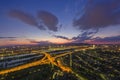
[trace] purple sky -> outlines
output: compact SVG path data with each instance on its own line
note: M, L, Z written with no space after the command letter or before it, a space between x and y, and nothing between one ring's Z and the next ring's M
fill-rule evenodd
M96 43L112 43L119 44L120 42L120 0L58 0L8 0L0 0L0 46L8 45L23 44L27 44L46 43L51 43L49 42L56 43L62 43L73 42L77 43L81 42Z

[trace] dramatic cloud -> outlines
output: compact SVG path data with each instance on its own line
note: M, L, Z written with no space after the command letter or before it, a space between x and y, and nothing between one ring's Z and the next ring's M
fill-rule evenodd
M46 41L39 41L28 39L27 40L31 42L29 43L33 43L41 45L45 45L54 44L52 42Z
M97 42L120 42L120 35L116 36L106 37L102 38L98 37L93 39L93 43L94 41Z
M19 20L20 20L25 23L36 27L40 29L41 30L45 30L45 28L43 26L39 25L39 24L35 18L31 15L19 10L12 10L9 12L9 16L13 18L15 18Z
M41 30L46 30L46 26L48 30L53 31L58 31L58 27L57 26L58 22L58 18L56 16L49 12L45 11L39 11L37 15L39 16L37 17L41 20L40 21L36 21L38 20L33 16L29 14L19 10L12 10L9 12L9 16L13 18L15 18L19 20L20 20L25 23L36 27L40 29Z
M87 30L91 29L95 30L97 29L106 27L112 25L116 25L120 24L120 0L87 0L87 3L84 8L84 12L83 15L81 14L79 14L83 16L78 17L74 19L73 24L76 28L77 27L82 30Z
M83 33L78 35L77 37L74 37L70 39L68 37L60 36L54 36L54 37L63 39L67 40L71 40L71 43L85 43L98 44L120 44L120 35L116 36L106 37L103 38L99 37L93 38L94 34L98 31L94 32L83 32Z
M73 37L72 40L75 40L72 42L81 42L79 43L84 42L87 40L88 40L92 39L96 32L97 34L97 31L96 31L94 32L83 32L83 33L78 35L77 37Z
M87 41L85 40L89 40L93 38L93 36L99 31L95 30L97 31L90 31L92 32L87 31L83 32L77 36L70 39L70 38L63 36L57 35L53 35L54 37L63 39L67 40L71 40L73 42L77 42L81 43Z
M54 37L63 39L67 40L71 40L67 37L58 35L53 35Z
M16 37L0 37L0 39L14 39L18 37Z
M39 11L38 14L39 19L41 20L48 29L53 31L57 31L58 27L57 26L58 22L58 18L56 16L49 12L45 11Z

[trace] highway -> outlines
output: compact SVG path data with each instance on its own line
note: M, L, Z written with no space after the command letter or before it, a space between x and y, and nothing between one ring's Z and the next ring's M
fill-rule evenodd
M69 71L71 70L67 70L67 67L64 67L60 61L60 60L57 61L58 63L55 62L56 59L63 56L70 54L72 53L67 53L59 54L54 57L52 57L49 53L45 53L44 51L44 53L42 52L43 55L45 55L42 59L34 62L29 63L15 67L8 69L0 71L0 75L8 74L9 73L17 71L28 68L40 65L52 63L54 65L58 66L59 67L64 71L70 72ZM40 51L40 53L41 53L41 52Z
M42 59L29 63L18 66L8 69L0 71L0 75L3 75L17 71L18 71L32 67L34 67L40 65L46 64L50 64L54 65L58 67L63 71L68 73L72 73L73 74L81 80L87 80L87 79L76 73L69 67L64 65L60 59L60 57L67 56L65 55L70 55L77 51L83 50L83 49L74 48L73 47L74 51L66 51L62 53L58 54L57 54L54 56L52 56L52 54L46 52L40 51L34 51L32 52L40 54L44 56ZM88 49L91 49L89 48L84 48L84 50Z

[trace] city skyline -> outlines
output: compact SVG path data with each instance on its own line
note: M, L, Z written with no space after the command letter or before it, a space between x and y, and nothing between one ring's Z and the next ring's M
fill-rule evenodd
M25 0L27 1L23 0L18 1L14 0L1 0L0 3L0 31L0 46L13 45L37 44L44 44L55 43L59 44L70 43L83 43L102 44L120 44L120 1L118 0L75 0L63 0L59 1L55 0Z

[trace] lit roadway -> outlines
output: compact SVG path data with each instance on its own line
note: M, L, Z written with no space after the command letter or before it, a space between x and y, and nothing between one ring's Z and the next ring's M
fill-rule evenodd
M73 71L72 70L70 67L63 65L62 61L58 58L61 57L62 57L66 55L72 55L70 54L74 53L69 51L61 54L58 54L55 56L54 57L49 54L49 53L39 51L35 51L33 52L39 53L45 56L40 60L29 63L15 67L8 69L0 71L0 75L2 75L17 71L32 67L45 64L50 64L51 62L51 64L56 66L60 68L61 70L66 72L75 74L80 80L87 80ZM75 50L74 52L77 51L79 50ZM81 50L83 49L78 49Z
M64 70L64 67L60 64L60 60L57 60L57 62L55 62L56 58L58 58L69 54L71 53L65 53L57 55L54 57L53 57L48 53L43 53L45 56L40 60L33 62L22 65L5 70L1 71L0 70L0 75L2 75L13 72L17 71L31 67L32 67L40 65L47 64L51 63L59 67L63 70L68 72L71 71L67 69L67 68L66 66Z

